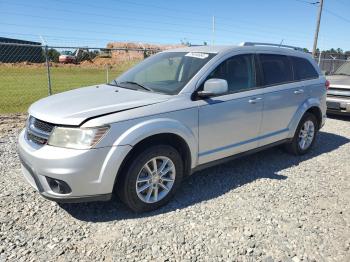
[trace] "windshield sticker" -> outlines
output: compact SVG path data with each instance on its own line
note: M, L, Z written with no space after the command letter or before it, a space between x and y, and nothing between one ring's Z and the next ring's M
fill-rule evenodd
M185 56L190 57L202 59L205 59L210 55L206 53L192 52L187 53Z

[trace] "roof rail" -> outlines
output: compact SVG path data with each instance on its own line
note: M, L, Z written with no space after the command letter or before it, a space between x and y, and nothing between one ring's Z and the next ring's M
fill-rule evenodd
M303 48L293 46L278 44L268 43L252 42L242 42L242 43L238 45L243 46L269 46L280 47L287 48L299 51L303 51Z

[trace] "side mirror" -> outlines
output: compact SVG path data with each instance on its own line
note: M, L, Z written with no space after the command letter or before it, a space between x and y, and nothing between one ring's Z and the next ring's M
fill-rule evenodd
M203 91L199 91L198 90L197 95L202 98L207 98L213 96L221 95L227 93L228 89L228 85L226 80L213 78L214 79L209 79L204 83L204 87Z
M324 73L324 75L330 75L330 72L328 71L323 71Z

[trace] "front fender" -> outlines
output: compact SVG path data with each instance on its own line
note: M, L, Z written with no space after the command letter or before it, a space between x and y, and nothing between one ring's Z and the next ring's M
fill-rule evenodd
M169 133L177 135L183 139L187 144L190 150L191 154L191 158L192 168L196 165L197 161L198 149L198 142L196 137L191 129L183 124L179 121L173 119L163 118L157 119L152 119L144 121L133 126L128 129L124 132L114 141L113 146L123 146L127 145L134 146L146 138L155 135L160 134Z
M300 121L306 111L312 107L316 107L321 108L321 105L319 99L315 98L309 98L300 106L294 115L288 127L289 131L288 137L291 138L293 137Z

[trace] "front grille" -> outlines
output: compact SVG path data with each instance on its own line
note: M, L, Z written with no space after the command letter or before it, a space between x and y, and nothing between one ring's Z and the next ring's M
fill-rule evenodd
M38 144L42 145L47 143L47 139L44 139L33 134L27 131L27 139L37 144Z
M46 144L51 133L55 126L55 125L48 123L30 116L27 123L26 132L27 139L37 144L41 145Z
M40 130L45 132L49 133L53 130L54 126L55 125L39 120L40 119L35 119L34 124L35 127Z

